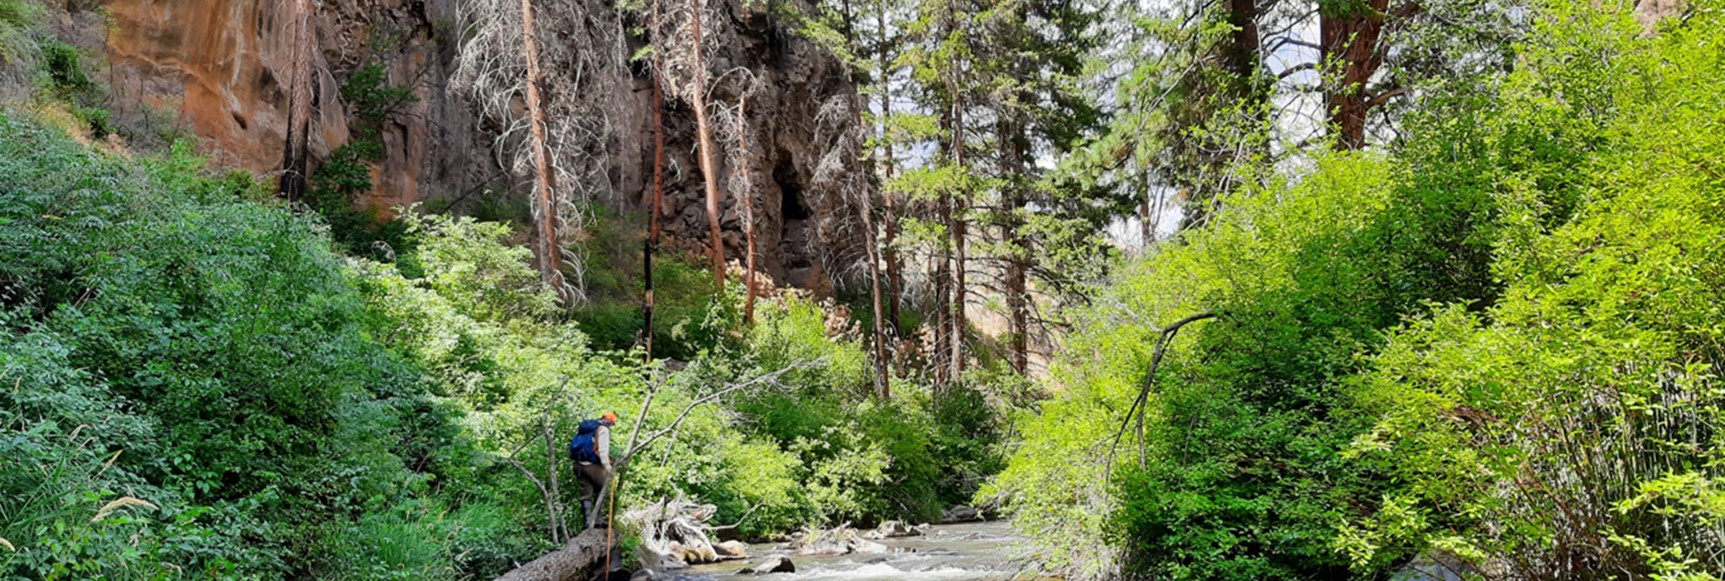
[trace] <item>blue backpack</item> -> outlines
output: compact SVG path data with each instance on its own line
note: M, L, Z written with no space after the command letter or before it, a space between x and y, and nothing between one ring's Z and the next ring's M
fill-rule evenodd
M594 463L600 463L602 459L598 456L596 436L598 428L602 425L599 419L588 419L579 423L577 433L569 443L569 452L571 459L577 462Z

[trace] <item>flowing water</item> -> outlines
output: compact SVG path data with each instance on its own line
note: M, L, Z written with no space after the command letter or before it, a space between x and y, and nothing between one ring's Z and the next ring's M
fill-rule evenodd
M751 545L747 560L699 566L670 574L677 581L731 581L747 579L765 581L883 581L914 580L943 581L1025 581L1049 578L1036 574L1021 542L1005 521L933 525L925 536L879 540L892 550L884 554L855 554L836 556L798 556L783 546L774 544ZM777 555L787 555L793 562L797 572L762 575L738 575L738 571Z

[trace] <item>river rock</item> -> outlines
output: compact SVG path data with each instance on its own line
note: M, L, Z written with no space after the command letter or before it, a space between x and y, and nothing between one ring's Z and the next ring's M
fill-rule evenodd
M921 536L925 533L919 527L914 527L900 521L885 521L877 528L864 535L869 539L882 539Z
M780 556L775 556L764 561L754 567L742 569L737 573L759 575L773 573L790 573L795 572L795 567L792 561L788 557Z
M830 538L822 538L811 542L798 542L797 547L797 554L804 556L833 556L846 554L850 552L849 543Z
M830 556L843 555L851 552L848 540L855 537L856 533L845 524L829 531L809 531L797 536L792 545L799 556Z
M1482 573L1479 569L1458 558L1438 550L1428 550L1411 561L1391 577L1392 581L1461 581L1480 577Z
M941 518L941 523L950 523L971 522L983 520L982 513L975 508L965 505L958 505L943 511Z
M731 540L714 545L714 549L721 558L736 558L738 559L747 557L747 545L739 541Z
M700 564L716 562L720 557L715 548L704 543L684 543L672 540L667 546L667 552L671 555L676 557L689 564Z
M890 549L885 545L861 538L852 538L847 542L848 553L875 554L882 554L890 552Z

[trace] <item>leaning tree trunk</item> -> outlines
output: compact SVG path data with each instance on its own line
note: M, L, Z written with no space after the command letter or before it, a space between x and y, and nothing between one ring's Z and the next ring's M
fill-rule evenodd
M562 258L557 226L558 208L554 196L555 183L551 165L547 133L547 123L540 91L541 76L533 0L522 0L523 49L526 62L526 104L528 109L535 168L535 209L538 214L535 224L538 231L538 255L541 277L544 283L556 290L560 296L567 298L567 290L561 271Z
M872 216L872 204L865 203L861 209L864 222L866 252L871 282L871 291L873 322L872 343L876 376L876 395L883 400L889 399L891 395L889 363L886 346L886 323L883 311L883 295L879 254ZM867 192L862 192L859 197L867 198Z
M690 0L691 10L690 22L693 42L694 85L691 92L697 125L700 165L705 183L705 197L711 247L709 253L717 291L722 293L725 285L725 262L721 228L720 201L717 183L714 153L715 146L708 119L705 96L707 75L703 58L703 38L701 30L702 13L701 0Z
M289 86L289 124L283 158L282 171L278 184L278 196L290 201L298 201L304 198L308 188L309 157L308 152L310 121L313 96L313 77L312 73L315 38L315 31L311 20L313 7L311 0L292 0L288 4L294 35Z

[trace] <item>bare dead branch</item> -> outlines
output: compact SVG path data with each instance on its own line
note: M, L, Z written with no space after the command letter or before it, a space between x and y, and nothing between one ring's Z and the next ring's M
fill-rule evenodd
M1147 463L1143 429L1144 415L1148 397L1153 388L1156 373L1169 345L1179 330L1186 325L1197 321L1216 318L1217 314L1213 312L1202 312L1182 318L1157 331L1159 335L1151 361L1140 390L1132 405L1127 411L1118 430L1112 440L1107 461L1104 466L1104 478L1110 477L1116 450L1128 427L1136 417L1138 429L1140 463L1143 468Z

